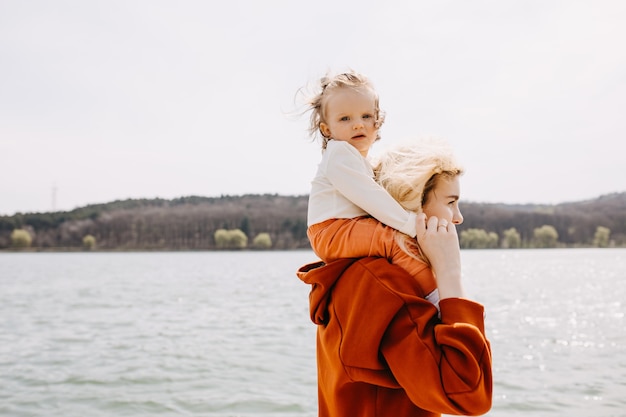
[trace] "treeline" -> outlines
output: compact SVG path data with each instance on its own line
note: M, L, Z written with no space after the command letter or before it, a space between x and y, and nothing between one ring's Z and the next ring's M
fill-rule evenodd
M464 216L464 224L459 227L460 231L471 229L485 230L498 236L498 247L507 247L506 235L513 229L519 233L521 247L538 247L545 246L540 242L547 233L556 232L556 240L552 246L563 247L581 247L598 246L599 235L608 233L607 246L618 247L626 247L626 192L605 195L595 199L554 205L519 205L468 203L462 204L461 208Z
M102 250L205 250L228 249L291 249L310 248L306 233L307 196L246 195L214 197L187 197L170 200L160 199L135 199L88 206L65 212L31 213L19 213L12 216L0 216L0 249L30 247L39 250L97 249ZM467 248L626 246L626 193L615 193L587 201L554 205L516 205L475 203L467 202L461 206L466 221L458 228L462 246Z
M240 230L252 243L258 234L271 237L271 247L275 249L291 249L307 247L306 222L307 197L271 195L247 195L243 196L224 196L216 198L187 197L170 200L158 199L125 200L106 204L88 206L67 212L31 213L0 217L0 249L14 246L11 235L15 229L26 230L32 239L29 246L44 249L64 248L69 249L87 246L103 250L209 250L230 247L217 244L214 236L218 230ZM85 236L90 236L94 239L84 243Z

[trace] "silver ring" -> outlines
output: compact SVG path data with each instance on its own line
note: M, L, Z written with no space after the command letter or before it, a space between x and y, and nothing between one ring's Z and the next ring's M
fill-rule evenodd
M447 228L447 224L439 224L438 227L439 229L439 227L443 227Z

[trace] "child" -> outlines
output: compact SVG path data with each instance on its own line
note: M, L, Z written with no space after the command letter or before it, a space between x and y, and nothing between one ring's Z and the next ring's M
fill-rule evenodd
M374 256L384 257L401 267L415 277L422 276L420 283L428 300L437 306L438 296L435 281L431 274L420 274L429 266L410 252L416 245L407 245L404 240L396 240L396 230L414 239L416 235L416 213L403 207L395 200L375 181L372 166L366 158L373 143L379 139L379 129L384 121L384 116L379 107L379 99L369 80L361 74L349 72L321 79L321 91L310 100L308 108L311 112L310 133L314 136L321 133L323 155L312 183L308 205L307 234L315 253L326 263L341 258L352 258Z

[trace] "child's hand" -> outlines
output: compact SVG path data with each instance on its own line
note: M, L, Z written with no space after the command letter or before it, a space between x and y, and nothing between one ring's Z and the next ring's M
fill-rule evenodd
M426 219L426 214L422 213L417 216L417 241L422 251L429 261L436 279L441 299L445 298L462 297L463 293L461 285L461 271L460 250L458 237L455 225L443 219L441 220L434 216Z

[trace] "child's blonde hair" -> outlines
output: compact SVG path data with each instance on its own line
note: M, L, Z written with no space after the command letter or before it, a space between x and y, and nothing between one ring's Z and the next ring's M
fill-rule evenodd
M376 180L399 204L407 210L419 213L423 211L423 207L441 178L453 178L464 173L463 167L458 163L450 146L444 140L433 138L427 138L401 144L389 149L379 156L374 168ZM428 263L426 257L422 254L415 240L404 234L397 233L396 238L401 247L409 254Z
M322 149L325 149L330 138L326 137L320 129L320 123L326 123L325 116L325 102L330 93L336 89L345 88L361 89L365 88L370 90L374 94L375 100L375 116L376 127L380 128L384 122L385 116L384 112L380 110L379 103L379 99L370 80L363 75L352 71L332 75L328 73L319 80L319 84L317 88L319 91L307 99L307 104L308 108L304 111L311 111L310 120L309 133L314 139L320 138L322 142ZM380 134L378 133L376 140L380 140Z

